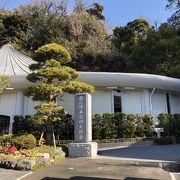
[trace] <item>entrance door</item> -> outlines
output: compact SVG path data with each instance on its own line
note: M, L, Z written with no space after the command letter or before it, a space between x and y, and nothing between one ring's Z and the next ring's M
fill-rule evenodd
M10 116L0 115L0 134L3 133L9 133L10 120Z

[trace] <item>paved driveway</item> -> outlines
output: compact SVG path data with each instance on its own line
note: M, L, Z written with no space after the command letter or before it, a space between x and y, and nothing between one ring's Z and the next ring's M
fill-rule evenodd
M25 171L21 171L6 169L0 168L0 180L16 180L16 179L25 175L29 173L30 172Z
M22 180L171 180L169 173L164 171L160 168L148 167L140 167L136 166L133 162L127 161L112 160L102 159L65 159L56 164L49 167L36 172L29 176L28 176Z
M107 150L103 150L99 151L100 155L101 158L105 158L126 159L130 159L152 161L178 161L176 160L180 159L180 144L176 145L157 145L143 146L139 146L119 148Z

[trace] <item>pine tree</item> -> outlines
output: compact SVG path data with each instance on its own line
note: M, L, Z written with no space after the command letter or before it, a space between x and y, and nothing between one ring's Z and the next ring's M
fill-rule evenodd
M34 58L37 62L37 64L33 64L29 67L33 72L26 77L31 82L37 83L32 86L28 87L25 92L25 95L32 98L32 100L36 101L40 101L42 102L34 107L37 111L33 118L37 123L41 123L46 125L47 130L46 137L46 141L48 145L53 145L53 122L59 121L62 117L66 115L63 107L59 105L56 101L57 97L62 97L64 93L68 93L72 94L86 92L93 92L95 88L85 83L83 83L77 80L79 73L75 70L65 65L71 61L71 57L69 53L63 46L53 43L52 44L48 44L39 48L39 49L35 51Z

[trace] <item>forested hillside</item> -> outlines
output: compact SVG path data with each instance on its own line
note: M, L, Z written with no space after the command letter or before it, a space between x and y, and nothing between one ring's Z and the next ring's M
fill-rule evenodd
M131 22L127 22L127 25L123 27L114 27L110 34L107 27L106 18L103 13L103 6L97 3L87 4L82 0L75 0L75 6L73 11L69 13L67 5L64 0L59 1L47 0L37 0L32 3L26 5L22 5L17 8L10 10L1 9L0 18L0 45L8 43L12 44L14 47L31 56L37 48L43 45L54 42L63 45L68 49L72 57L72 62L68 65L80 71L96 71L119 72L128 72L145 73L165 75L180 78L180 0L167 0L167 9L174 9L174 12L170 18L165 22L158 26L154 25L150 25L146 19L136 19Z

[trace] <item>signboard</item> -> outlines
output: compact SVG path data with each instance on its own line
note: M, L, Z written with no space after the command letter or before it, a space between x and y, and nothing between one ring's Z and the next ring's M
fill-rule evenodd
M164 132L164 128L154 128L155 132L157 133L157 137L160 138L161 138L161 132Z
M92 140L91 135L92 137L92 131L91 124L92 126L91 117L91 95L87 93L81 93L83 94L79 94L75 95L75 142L88 142Z

